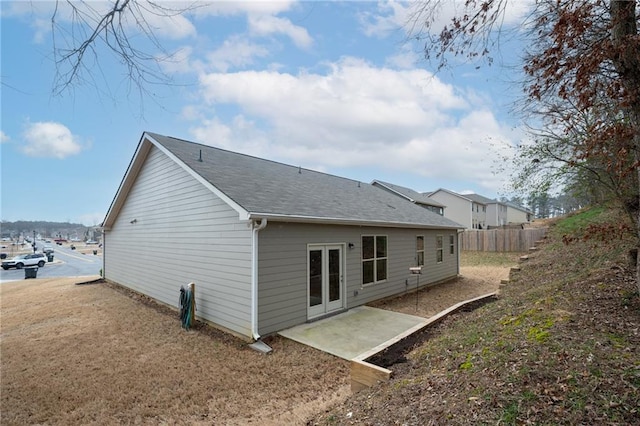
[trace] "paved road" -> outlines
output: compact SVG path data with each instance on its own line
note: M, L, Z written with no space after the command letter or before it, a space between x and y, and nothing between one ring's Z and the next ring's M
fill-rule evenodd
M37 271L37 278L71 277L74 276L98 276L102 267L102 256L89 254L84 255L65 247L52 244L54 251L54 263L48 263ZM25 270L20 270L10 269L5 271L0 268L0 283L25 279ZM42 248L42 242L38 241L38 249ZM77 247L84 246L84 243L78 243Z

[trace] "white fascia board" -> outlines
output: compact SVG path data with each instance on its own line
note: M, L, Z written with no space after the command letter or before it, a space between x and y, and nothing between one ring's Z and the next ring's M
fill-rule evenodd
M469 202L473 202L472 200L468 198L463 195L453 192L453 191L442 188L439 189L433 192L435 193L441 191L457 197Z
M126 197L148 154L150 149L150 145L145 143L145 134L143 134L139 142L135 152L124 175L103 221L103 226L105 231L109 231L112 223L118 215Z
M465 227L459 224L457 226L433 225L414 223L379 221L370 221L353 219L306 216L251 212L247 218L251 220L257 220L265 218L271 221L302 223L340 225L363 226L402 228L442 229L465 229Z
M239 220L244 221L249 220L249 212L229 197L227 195L197 173L190 167L154 139L146 133L145 136L151 143L184 169L188 173L199 182L202 184L232 208L238 212Z

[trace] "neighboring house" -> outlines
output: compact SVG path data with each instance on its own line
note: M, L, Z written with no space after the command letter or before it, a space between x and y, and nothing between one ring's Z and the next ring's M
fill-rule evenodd
M504 202L488 198L478 194L459 194L442 188L425 195L445 205L446 206L444 216L454 221L463 225L469 229L485 229L513 224L520 224L532 222L533 213L525 209L512 203Z
M399 196L418 205L436 213L442 216L444 216L445 205L442 204L424 194L408 188L378 180L374 180L371 184L375 186L390 192L395 195Z
M508 225L518 225L531 222L533 218L533 213L522 207L510 202L503 202L485 197L478 194L464 194L463 196L470 199L479 205L486 205L486 227L500 227Z
M486 205L477 203L465 196L446 189L441 188L425 195L446 206L444 213L445 217L455 222L462 224L465 228L472 229L483 229L486 221Z
M106 279L147 295L163 303L178 307L180 286L195 282L196 317L250 340L382 298L402 293L415 286L416 280L410 275L409 268L422 264L423 274L419 282L426 285L456 277L459 272L458 232L463 226L373 185L152 133L144 133L103 222L103 272Z
M534 214L529 210L514 203L506 202L507 212L507 224L518 224L529 223L533 221Z
M487 198L481 195L471 193L473 194L464 194L463 196L471 200L485 212L484 219L484 223L477 229L486 229L489 227L498 227L506 225L508 223L507 218L507 205L494 199Z

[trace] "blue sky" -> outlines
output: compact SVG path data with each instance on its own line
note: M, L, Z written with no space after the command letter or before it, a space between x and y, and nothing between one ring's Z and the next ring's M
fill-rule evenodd
M64 30L70 30L67 4L60 2L57 15L60 28L52 34L50 21L56 2L1 2L1 220L27 220L70 221L93 225L102 222L143 132L150 131L368 182L377 179L423 191L444 188L460 192L476 192L492 198L508 194L508 175L495 173L499 155L507 155L523 134L511 112L511 102L518 96L514 69L520 49L516 42L505 43L498 65L479 68L463 64L438 73L421 57L420 46L406 42L406 20L412 5L401 2L214 2L170 18L145 15L166 52L173 53L172 60L161 62L162 70L175 84L147 86L150 93L141 95L126 79L126 70L98 44L98 64L90 56L80 80L61 94L54 94L53 35L58 47L64 47ZM516 3L505 15L506 27L520 24L526 3ZM134 44L157 57L162 54L137 34L135 26L126 27ZM445 2L439 20L446 22L457 2ZM184 7L187 2L160 2L169 7ZM106 6L104 2L88 2L96 10Z

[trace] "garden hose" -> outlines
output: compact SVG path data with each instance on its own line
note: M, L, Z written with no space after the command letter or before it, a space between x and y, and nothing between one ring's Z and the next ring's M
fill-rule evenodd
M180 292L180 296L179 300L180 308L180 317L182 326L185 330L189 330L192 324L193 312L193 306L194 308L193 298L194 296L192 290L181 285Z

